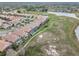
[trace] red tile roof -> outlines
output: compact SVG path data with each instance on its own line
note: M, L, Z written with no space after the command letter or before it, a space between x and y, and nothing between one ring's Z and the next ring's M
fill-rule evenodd
M16 31L10 33L3 37L1 38L4 40L6 40L10 42L15 42L19 39L18 38L23 36L28 32L31 30L32 29L30 29L26 27L22 27L21 29L17 29Z
M19 20L23 18L23 17L18 16L6 15L0 15L1 17L5 17L10 19L8 20L14 21L15 20Z
M16 41L18 38L19 37L15 35L11 33L12 34L8 34L5 36L1 38L4 40L6 40L10 42L16 42Z
M12 44L3 40L0 40L0 51L4 51L5 49L11 45Z

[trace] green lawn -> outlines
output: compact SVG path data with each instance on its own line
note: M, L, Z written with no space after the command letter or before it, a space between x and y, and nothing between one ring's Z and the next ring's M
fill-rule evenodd
M57 25L59 26L59 25L61 25L62 23L63 27L59 28L62 29L65 33L66 38L65 37L63 42L71 46L72 49L74 50L72 51L73 53L71 55L79 55L79 50L78 49L79 49L79 42L77 41L76 37L75 37L74 30L77 26L79 24L79 21L75 19L72 18L68 18L68 17L57 17L57 16L54 16L53 17L50 15L51 18L53 19L50 21L50 23L49 23L51 26L49 26L49 30L47 30L52 32L55 33L58 37L60 34L57 31L60 30L58 28L56 28L57 27ZM67 53L67 55L70 55ZM57 32L57 35L56 32ZM57 24L57 23L59 23ZM64 42L65 41L65 42ZM61 42L62 43L62 42ZM74 52L73 51L74 51Z
M59 41L55 42L55 43L51 41L50 43L56 45L57 46L57 50L60 54L61 55L79 55L79 43L76 38L74 32L75 26L76 28L79 23L79 21L77 19L66 17L57 17L59 16L49 14L48 17L49 15L49 21L47 25L48 25L47 30L42 33L47 32L52 32L50 33L54 34L54 37L55 35L58 39L59 37ZM27 50L26 51L26 55L40 55L44 55L43 50L42 52L40 48L44 46L44 44L41 44L41 45L38 51L37 46L38 45L39 47L39 45L36 41L36 37L38 37L39 33L38 35L32 38L33 39L29 44L29 46ZM64 54L62 51L63 49L67 49L67 50ZM35 46L32 46L33 43L35 43ZM31 49L29 48L33 48L33 50ZM31 50L33 53L31 54Z

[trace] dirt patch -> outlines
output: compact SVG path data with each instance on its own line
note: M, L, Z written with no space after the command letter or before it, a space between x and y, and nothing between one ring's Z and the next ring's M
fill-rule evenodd
M38 43L42 43L47 42L53 40L54 40L56 39L51 37L54 37L52 33L48 32L45 32L41 34L36 37L36 42ZM41 38L39 37L42 36Z
M46 52L47 55L52 56L59 56L59 54L56 50L56 46L50 45L45 45L45 47L44 45L42 49Z

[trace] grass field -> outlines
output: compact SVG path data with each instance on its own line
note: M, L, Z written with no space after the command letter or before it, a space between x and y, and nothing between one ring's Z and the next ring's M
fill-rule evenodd
M52 45L52 46L56 46L55 51L56 49L56 52L60 55L79 55L79 43L76 38L74 33L74 29L76 28L79 23L79 21L77 19L66 17L62 17L61 15L61 17L54 15L49 14L48 17L49 15L49 20L47 30L42 33L39 34L33 38L33 39L29 44L29 46L26 50L26 54L24 55L48 55L48 51L47 53L46 50L47 48L49 51L49 46ZM38 36L42 35L44 37L41 38ZM52 55L54 54L49 54ZM50 52L52 52L51 50ZM34 53L31 53L32 52Z

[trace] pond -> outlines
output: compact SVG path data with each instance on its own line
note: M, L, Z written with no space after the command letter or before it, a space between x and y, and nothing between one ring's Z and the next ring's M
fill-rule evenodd
M79 40L79 26L77 26L77 28L75 30L75 34L78 40Z
M48 12L48 13L57 15L58 16L63 16L70 17L78 19L78 18L74 13L70 13L60 12Z

